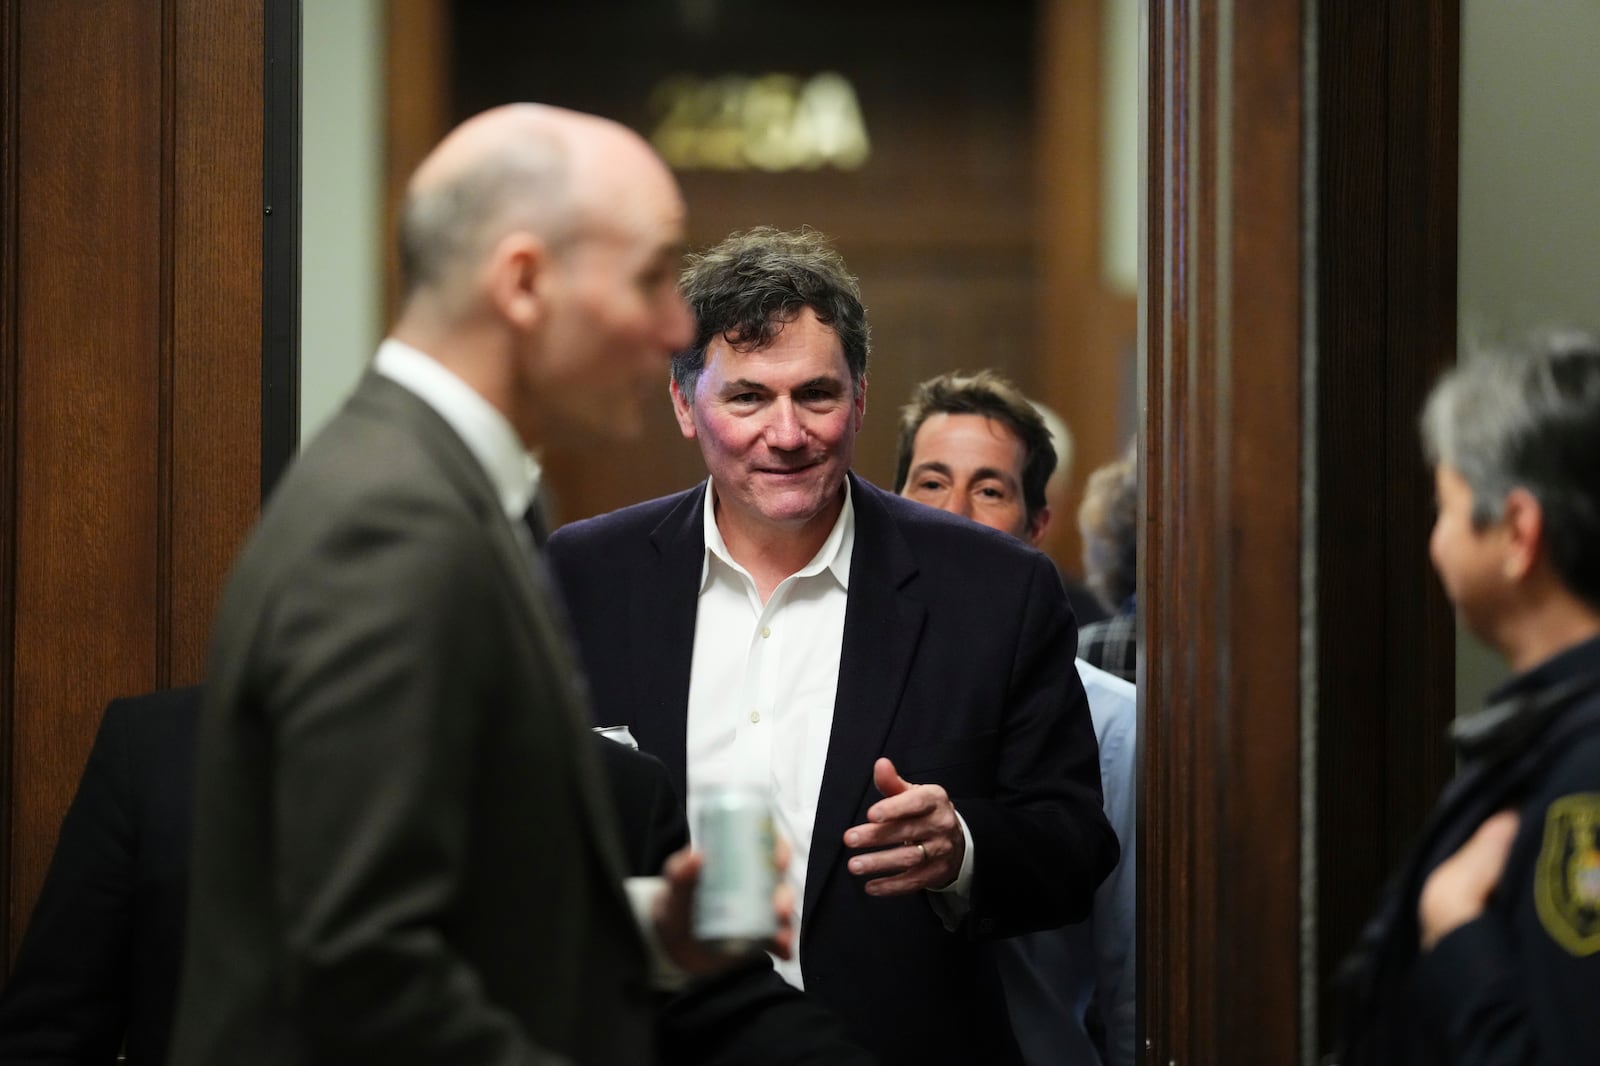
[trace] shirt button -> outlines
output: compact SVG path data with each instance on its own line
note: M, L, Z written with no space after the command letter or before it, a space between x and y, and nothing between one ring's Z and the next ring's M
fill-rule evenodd
M750 714L750 721L753 723L759 723L761 716L759 710L753 710Z
M763 626L760 632L761 638L770 638L771 634L771 628Z

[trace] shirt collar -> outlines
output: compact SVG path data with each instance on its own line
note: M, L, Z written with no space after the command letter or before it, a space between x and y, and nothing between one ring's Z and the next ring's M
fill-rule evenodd
M508 419L455 373L424 352L391 338L383 341L374 360L374 371L407 389L432 408L450 425L487 473L508 517L520 521L537 492L541 471L537 458L526 450Z
M854 531L854 512L850 480L847 476L844 480L844 500L839 514L826 540L809 562L792 576L807 577L828 571L843 591L848 591L850 566L853 553ZM740 574L749 573L731 556L715 520L715 484L708 478L704 495L703 520L705 550L699 591L704 592L710 576L710 565L713 557Z

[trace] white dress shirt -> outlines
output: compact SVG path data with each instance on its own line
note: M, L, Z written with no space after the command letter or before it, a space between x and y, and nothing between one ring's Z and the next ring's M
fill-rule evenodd
M705 551L697 612L686 730L687 799L694 811L698 789L706 782L728 779L756 782L768 788L776 829L793 848L787 875L795 894L794 928L803 931L801 909L816 809L831 730L838 681L854 535L854 510L847 481L844 503L832 530L811 561L780 583L764 605L751 574L732 558L715 522L715 486L706 486L704 514ZM804 942L798 942L792 960L774 960L779 973L795 987L803 987L799 960Z
M374 371L414 393L451 426L486 472L514 529L526 532L522 519L537 491L540 469L536 459L528 452L506 416L450 370L425 353L391 338L382 342L373 361Z

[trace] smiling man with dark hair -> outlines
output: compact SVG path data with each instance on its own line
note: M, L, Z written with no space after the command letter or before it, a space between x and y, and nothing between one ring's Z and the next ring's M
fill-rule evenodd
M571 609L601 722L627 725L694 799L704 783L731 772L767 785L780 832L794 844L790 876L800 903L798 957L779 971L832 1009L857 1039L888 1064L963 1066L1020 1062L995 964L984 941L1081 918L1119 851L1101 808L1096 744L1082 686L1072 665L1076 630L1051 561L1031 547L876 489L849 472L867 398L868 333L856 281L820 234L761 229L734 236L690 263L681 286L699 322L695 342L675 358L671 394L680 431L699 445L710 478L692 490L562 528L551 539L551 557Z

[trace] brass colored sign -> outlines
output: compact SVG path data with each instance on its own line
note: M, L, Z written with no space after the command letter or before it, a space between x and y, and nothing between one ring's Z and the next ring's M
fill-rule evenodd
M651 108L659 118L650 139L669 165L679 170L814 170L828 165L845 171L861 168L869 156L869 139L854 87L842 75L824 71L805 80L781 73L752 77L729 75L707 79L683 74L663 81L652 93Z

